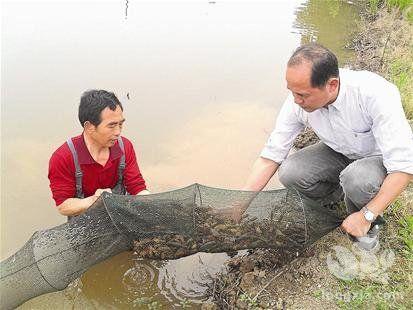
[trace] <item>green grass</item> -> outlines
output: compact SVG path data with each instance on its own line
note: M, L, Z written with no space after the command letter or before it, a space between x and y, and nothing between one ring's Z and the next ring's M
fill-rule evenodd
M407 20L409 20L410 23L413 23L413 0L386 0L385 2L387 7L390 8L397 8L406 16Z
M398 235L403 243L404 247L403 252L407 259L412 260L413 260L413 215L409 215L399 221L399 225L401 226L399 230Z
M399 59L395 59L390 63L389 72L389 79L398 87L401 94L403 105L406 115L408 119L413 119L413 52L410 48L409 55L403 58Z
M396 8L398 8L406 17L412 24L413 22L413 0L368 0L367 3L368 12L373 15L375 15L378 13L379 9L385 6L389 9Z
M385 286L378 284L368 284L359 280L340 284L340 289L343 293L344 299L336 301L339 308L347 310L360 309L412 309L413 305L413 300L407 300L404 291L409 288L402 285L391 285Z
M413 4L413 0L386 0L386 4L390 7L397 7L402 10L404 10L406 9Z
M384 2L381 0L369 0L367 3L368 12L373 15L377 14L380 7L382 7Z

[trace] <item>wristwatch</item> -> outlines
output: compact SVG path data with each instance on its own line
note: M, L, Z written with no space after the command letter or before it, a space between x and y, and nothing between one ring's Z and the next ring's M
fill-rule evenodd
M372 223L377 217L377 215L376 215L370 210L366 207L363 207L362 209L364 217L369 223Z

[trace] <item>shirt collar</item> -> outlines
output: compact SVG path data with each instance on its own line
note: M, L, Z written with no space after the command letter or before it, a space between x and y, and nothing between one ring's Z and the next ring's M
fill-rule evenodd
M83 134L82 134L72 139L78 156L79 164L92 164L96 163L96 162L91 155L86 145ZM121 157L123 153L117 141L116 142L110 149L110 153L108 161L112 161L117 159Z

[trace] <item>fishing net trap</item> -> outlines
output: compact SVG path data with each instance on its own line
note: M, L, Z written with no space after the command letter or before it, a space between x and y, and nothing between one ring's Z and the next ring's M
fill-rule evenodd
M290 189L256 192L220 189L194 184L184 188L168 192L143 196L124 196L105 193L84 213L57 227L36 232L20 250L0 263L1 272L0 287L2 309L13 309L31 298L47 293L63 289L92 266L123 251L134 250L141 258L162 259L174 259L200 252L230 252L244 249L263 248L271 248L285 254L300 252L339 225L342 220L336 213L327 208L313 204L306 203L297 191ZM220 215L220 210L241 203L248 203L248 208L238 224Z

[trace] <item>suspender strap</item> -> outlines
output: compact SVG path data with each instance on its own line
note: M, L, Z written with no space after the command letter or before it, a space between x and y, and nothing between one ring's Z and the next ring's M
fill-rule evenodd
M80 167L76 150L73 143L70 137L67 141L68 145L73 157L75 167L76 191L76 198L84 198L84 196L82 184L82 180L83 174ZM125 153L123 141L121 137L118 138L118 143L123 153L121 157L120 162L118 168L118 181L115 188L120 190L119 194L124 194L126 191L123 184L123 173L126 166Z
M117 185L124 187L123 186L123 173L125 169L126 165L125 158L125 151L123 141L121 137L119 135L118 139L118 143L123 153L118 167L118 180Z
M84 195L82 187L82 178L83 174L80 168L77 153L71 138L67 139L67 143L72 154L76 171L75 170L76 188L76 198L84 198Z

